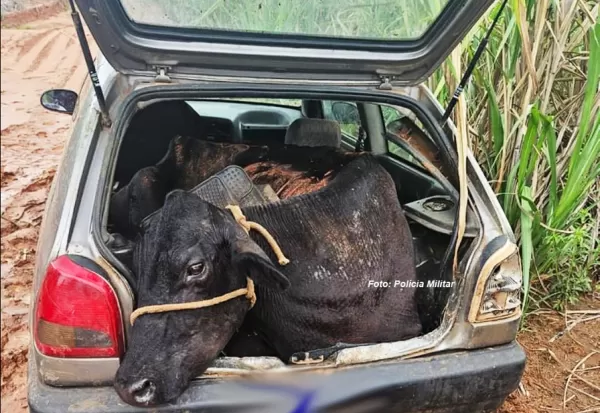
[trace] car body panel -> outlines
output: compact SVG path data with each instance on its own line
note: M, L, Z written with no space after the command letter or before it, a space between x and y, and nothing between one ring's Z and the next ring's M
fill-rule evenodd
M471 351L455 352L407 361L341 369L335 372L279 373L264 374L261 378L251 377L247 380L226 381L222 380L196 380L175 402L151 410L165 412L262 412L364 412L468 412L495 411L509 393L517 388L525 363L525 354L519 345L514 342L507 345ZM88 413L132 413L146 410L127 405L119 397L112 387L85 387L66 390L46 385L40 381L36 373L29 377L29 400L31 413L54 413L70 411L84 411ZM34 364L30 371L35 372Z
M429 77L488 9L494 0L452 0L422 37L413 40L359 39L337 37L288 35L263 32L257 33L199 28L158 26L133 21L119 1L77 0L77 4L88 27L102 52L116 69L122 73L158 75L162 78L207 75L269 79L339 81L351 81L368 83L385 81L397 85L417 85ZM145 6L144 15L154 12L160 14L160 1Z

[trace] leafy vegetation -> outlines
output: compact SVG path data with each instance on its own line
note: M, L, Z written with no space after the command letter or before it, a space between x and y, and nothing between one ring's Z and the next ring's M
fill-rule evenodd
M496 28L465 92L470 146L492 185L520 242L522 262L525 274L524 293L535 304L550 304L559 308L576 301L580 295L598 288L600 245L598 224L600 217L600 24L597 23L600 5L597 0L509 0ZM207 0L153 0L163 13L155 13L131 0L122 0L132 17L143 22L196 27L334 36L376 37L390 39L402 39L420 36L446 5L447 0L348 0L342 3L331 0L251 0L245 1ZM429 87L442 104L447 103L501 5L497 3L459 46L460 59L449 58L428 81Z
M524 292L537 305L544 303L560 308L569 303L574 303L580 295L598 289L597 278L600 274L600 253L598 223L600 219L600 25L597 21L600 4L596 1L510 0L465 93L469 108L468 116L471 147L497 193L508 218L520 240L522 265L526 276ZM450 60L430 79L429 85L441 101L448 100L464 67L457 70ZM462 64L466 67L498 9L499 3L462 44Z

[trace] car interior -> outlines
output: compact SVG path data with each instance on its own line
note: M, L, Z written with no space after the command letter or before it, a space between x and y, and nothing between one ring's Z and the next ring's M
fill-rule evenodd
M141 168L158 164L168 151L171 140L178 135L211 142L239 144L254 146L329 146L352 152L368 151L374 153L395 181L399 200L409 221L413 238L418 279L426 284L428 280L438 279L441 272L440 264L450 242L456 207L443 183L423 165L422 158L430 159L443 173L442 168L427 148L435 148L416 117L409 109L361 102L343 102L312 100L237 99L211 100L168 100L152 103L137 112L132 119L120 147L113 182L113 194L125 186ZM447 287L419 288L418 304L424 334L434 331L440 324L450 291ZM123 237L114 231L110 220L107 228L112 237L107 245L117 259L131 252L124 249ZM373 137L376 133L397 136L396 140L383 140L386 146L375 146ZM460 255L467 250L476 232L467 226L466 240L461 244ZM380 118L373 118L373 112Z

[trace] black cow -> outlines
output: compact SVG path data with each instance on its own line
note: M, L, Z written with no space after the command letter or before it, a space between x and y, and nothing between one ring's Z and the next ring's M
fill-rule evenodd
M116 375L115 388L124 400L135 405L157 405L172 400L183 392L192 378L202 373L216 358L243 323L263 336L283 360L294 353L333 346L340 342L352 344L386 342L406 339L419 335L421 328L413 288L369 288L369 281L416 281L414 255L409 226L398 201L394 181L372 155L361 155L347 164L325 188L277 202L243 209L244 216L267 228L291 262L285 266L279 266L272 250L261 235L251 231L249 236L227 210L218 208L185 191L177 190L170 192L159 212L146 221L135 247L133 269L137 277L138 306L190 302L212 298L245 287L247 275L256 283L257 304L250 310L249 300L241 297L207 308L141 315L133 324L127 351Z
M171 140L167 153L157 164L140 169L133 177L130 182L113 195L109 211L109 221L113 227L113 231L131 239L135 238L143 219L160 208L168 192L174 189L189 190L229 165L236 165L244 168L256 185L269 184L277 191L290 180L298 180L304 176L321 180L328 172L334 172L323 183L331 178L346 164L358 155L333 147L314 147L290 145L273 147L226 143L214 143L187 136L176 136ZM295 194L292 186L284 189L290 194L280 194L282 198ZM304 188L298 188L299 193Z
M129 183L118 191L112 196L109 211L109 219L114 231L130 239L134 238L139 231L139 226L143 219L161 207L168 192L173 189L190 189L227 166L233 164L243 164L249 162L244 154L254 159L260 159L266 147L252 147L242 144L211 143L186 136L176 136L171 140L166 155L155 165L144 167L135 173Z

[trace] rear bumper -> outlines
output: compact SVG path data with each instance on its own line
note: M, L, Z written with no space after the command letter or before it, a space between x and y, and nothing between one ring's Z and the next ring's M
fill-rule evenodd
M146 411L207 413L212 412L299 412L467 412L494 411L518 385L525 365L525 354L519 345L513 342L507 345L485 349L450 353L399 362L360 366L326 372L295 373L292 380L288 374L276 375L276 379L269 382L253 380L215 380L194 382L175 404L153 409L139 409L125 404L111 387L61 388L47 386L39 381L34 362L30 362L28 400L31 413L77 412L82 411L89 413L130 413ZM306 408L299 407L303 402Z

